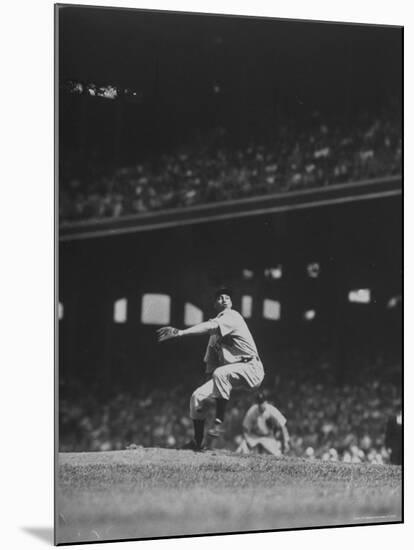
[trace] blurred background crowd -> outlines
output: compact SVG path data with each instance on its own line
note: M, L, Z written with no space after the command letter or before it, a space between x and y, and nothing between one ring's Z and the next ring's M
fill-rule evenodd
M60 168L60 222L91 219L112 218L154 211L291 191L399 174L401 166L401 125L388 109L386 115L361 113L353 118L334 116L324 118L315 111L306 124L295 125L292 121L281 124L274 133L274 138L266 143L253 140L242 145L231 145L226 138L226 130L221 127L187 145L181 146L132 165L120 167L108 167L103 158L90 156L86 167L73 155L65 155Z
M386 421L401 408L400 363L386 365L380 364L372 365L353 379L340 382L332 376L331 366L324 361L315 369L298 368L274 376L268 375L264 387L267 399L278 407L287 419L287 425L290 436L290 455L304 458L352 462L389 463L390 459L385 440ZM119 450L131 446L179 448L192 437L192 423L188 414L188 402L193 389L183 382L171 387L159 387L151 389L141 386L137 392L121 390L103 395L97 387L94 391L84 392L81 386L71 382L71 387L66 386L62 380L60 408L60 451L96 451ZM234 394L227 407L226 420L226 432L220 446L234 451L241 441L243 417L254 400L254 395L242 392Z

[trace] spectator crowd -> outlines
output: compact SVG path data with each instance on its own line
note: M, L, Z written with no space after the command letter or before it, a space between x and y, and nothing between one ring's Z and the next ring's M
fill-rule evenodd
M276 405L287 419L287 425L290 436L290 455L304 458L354 462L385 463L389 461L388 451L385 446L385 431L387 419L401 408L401 388L394 382L375 376L358 382L337 384L328 378L308 374L278 377L272 385L267 384L265 390L268 400ZM60 400L60 451L100 451L124 449L131 446L178 448L192 438L192 423L188 415L188 403L191 389L180 385L174 388L143 389L136 394L119 391L110 397L98 398L96 391L88 393L79 389L71 395L62 388ZM227 408L225 424L226 429L222 445L228 449L235 450L241 440L243 417L255 398L249 393L237 393L231 399Z
M87 166L81 170L75 161L62 150L59 181L60 219L62 223L90 219L114 218L172 208L177 208L324 186L400 174L402 153L401 134L401 123L397 117L360 115L351 120L347 118L323 120L316 112L306 125L281 124L272 140L262 144L254 141L243 146L229 146L225 138L226 132L222 129L215 133L215 139L209 138L189 146L183 146L130 166L111 168L92 158L88 159Z

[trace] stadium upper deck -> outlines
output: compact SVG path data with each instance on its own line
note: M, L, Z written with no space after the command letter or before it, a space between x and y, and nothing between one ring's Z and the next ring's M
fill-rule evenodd
M63 155L60 176L60 224L78 222L83 220L118 219L127 216L254 197L261 197L361 181L400 174L402 153L400 125L397 120L383 117L362 118L351 128L343 121L322 121L316 114L310 127L300 131L292 125L280 129L275 140L265 146L251 143L242 148L225 147L225 135L217 136L214 141L206 139L197 146L182 147L134 165L111 170L105 163L89 162L85 167Z

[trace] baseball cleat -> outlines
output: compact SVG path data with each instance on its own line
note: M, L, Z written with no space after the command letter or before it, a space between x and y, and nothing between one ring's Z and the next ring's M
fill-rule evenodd
M195 452L201 452L207 449L203 445L199 445L194 441L196 440L190 440L190 441L183 445L180 449L181 450L191 450Z
M216 419L212 428L207 431L209 432L207 432L210 437L217 438L221 436L225 431L221 421L220 421Z

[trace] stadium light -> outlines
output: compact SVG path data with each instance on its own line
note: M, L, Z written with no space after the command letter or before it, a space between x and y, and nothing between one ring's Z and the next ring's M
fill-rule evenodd
M278 266L269 268L266 268L264 272L266 278L273 279L278 279L282 277L282 267L283 266L279 265Z
M147 324L162 325L170 323L170 312L171 300L170 296L162 294L144 294L142 298L141 320L143 324Z
M201 309L194 305L190 303L186 303L184 309L184 323L186 326L190 326L201 323L203 320L203 313Z
M252 314L252 298L253 297L246 295L242 297L242 302L241 306L242 312L242 316L246 318L251 318Z
M317 262L312 262L307 265L307 272L309 277L312 278L316 278L319 276L320 272L320 264Z
M370 289L359 289L355 290L351 290L348 295L348 298L350 302L359 303L363 303L365 304L370 303L371 299L371 293Z
M304 318L306 321L310 321L314 319L316 315L316 311L314 310L309 310L304 312Z
M122 298L115 301L114 306L114 322L117 323L125 323L127 319L127 300L126 298Z
M269 299L265 299L263 302L263 316L265 319L272 320L279 320L281 316L281 307L279 302L274 300Z
M254 272L251 270L247 269L243 269L242 273L243 279L244 279L248 280L253 278L254 276Z
M392 309L396 307L401 304L402 300L402 299L401 295L400 295L390 298L387 304L387 308L390 309Z

